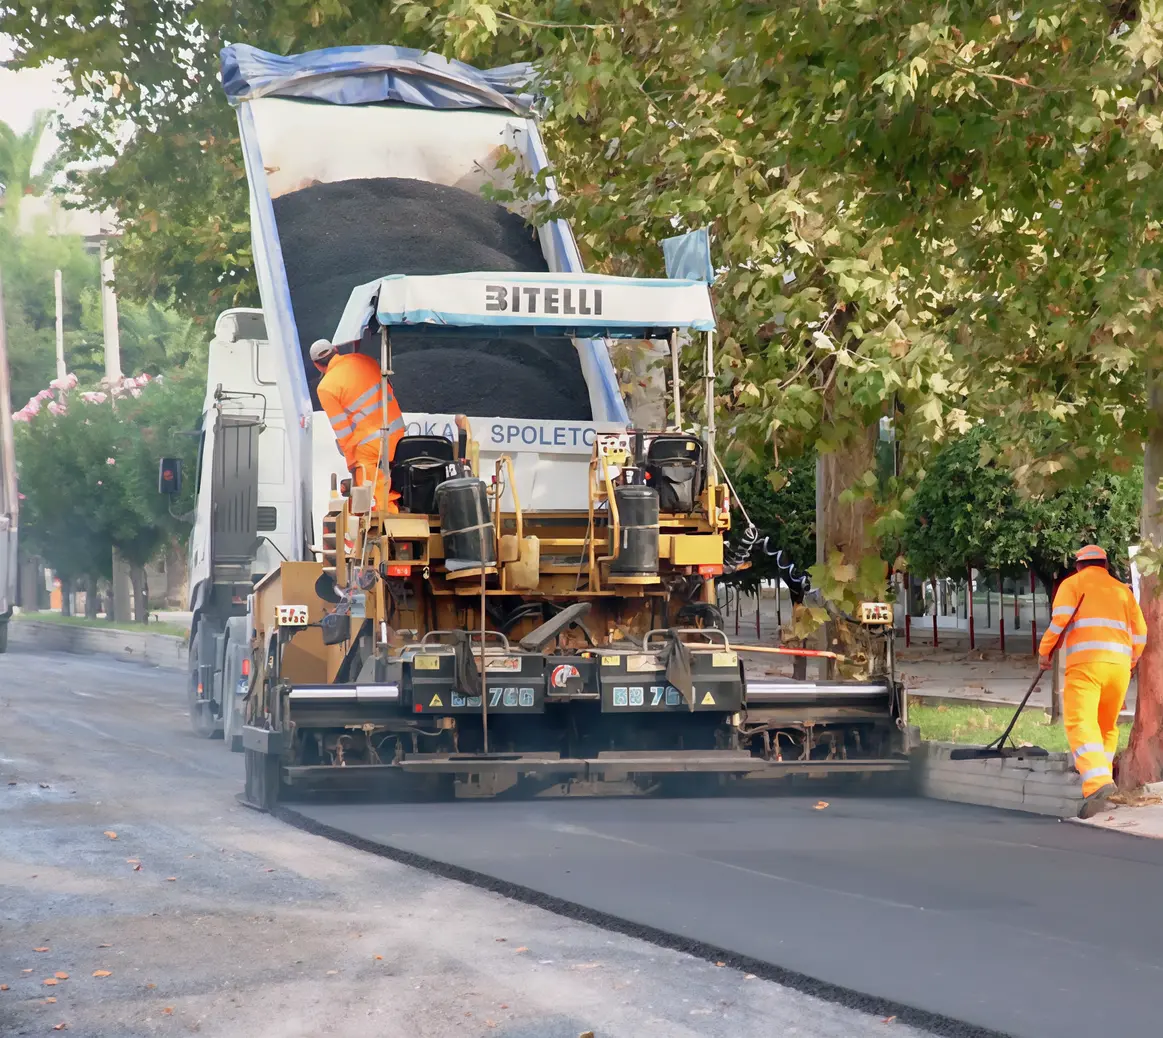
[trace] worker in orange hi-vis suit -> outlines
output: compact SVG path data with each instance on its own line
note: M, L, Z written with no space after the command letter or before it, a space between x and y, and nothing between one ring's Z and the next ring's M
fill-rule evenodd
M1106 553L1100 546L1086 545L1075 557L1076 572L1061 583L1054 598L1052 621L1041 641L1039 665L1044 671L1051 666L1050 656L1059 640L1065 659L1065 682L1063 690L1063 712L1065 729L1077 771L1082 776L1084 800L1080 813L1084 819L1106 808L1106 798L1115 791L1112 767L1118 742L1117 720L1124 702L1132 672L1146 645L1146 622L1131 590L1109 573Z
M384 405L380 367L373 358L359 353L339 354L335 346L326 339L319 339L310 348L310 358L324 375L317 387L319 400L329 419L355 485L359 486L374 480L373 507L396 513L399 493L385 495L384 474L379 469ZM389 466L405 428L402 413L389 383L387 390L387 403Z

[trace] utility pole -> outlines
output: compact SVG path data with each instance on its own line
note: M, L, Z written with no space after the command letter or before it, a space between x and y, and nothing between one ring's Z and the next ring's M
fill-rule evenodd
M117 300L114 288L114 263L108 249L107 239L103 238L100 244L100 264L102 287L102 311L104 344L105 378L110 388L122 378L119 337Z
M119 337L117 301L113 282L114 266L112 257L109 252L107 237L103 236L100 242L100 261L102 314L104 349L105 381L110 394L110 402L113 407L113 390L122 378ZM114 547L112 554L113 619L118 622L128 622L132 620L132 586L128 564L121 559L119 551Z
M56 350L57 379L64 379L67 374L67 369L64 352L63 314L63 286L61 269L56 269L54 275Z
M17 540L19 499L17 490L15 456L7 348L2 279L0 279L0 625L5 625L0 632L0 649L7 645L7 620L15 603L18 574Z

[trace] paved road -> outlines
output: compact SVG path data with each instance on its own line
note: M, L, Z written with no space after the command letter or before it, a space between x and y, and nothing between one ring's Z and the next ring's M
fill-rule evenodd
M666 934L757 962L1022 1038L1157 1033L1163 966L1163 843L1046 819L923 800L834 799L817 811L814 799L779 799L450 803L436 806L331 805L296 808L303 816L361 838L456 866Z
M13 652L0 658L0 987L0 1036L48 1035L61 1022L75 1038L126 1038L196 1034L228 1038L574 1038L591 1028L598 1038L866 1038L921 1035L918 1031L675 951L551 913L325 840L239 807L232 798L241 785L240 757L187 733L180 675L99 659Z

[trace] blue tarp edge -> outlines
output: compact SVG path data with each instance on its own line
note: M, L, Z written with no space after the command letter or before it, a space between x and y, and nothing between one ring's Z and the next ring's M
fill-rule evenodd
M531 78L531 65L517 64L482 71L460 62L414 49L385 45L326 48L296 55L280 56L246 44L229 44L220 53L222 85L232 105L266 96L296 97L346 105L393 102L438 109L485 107L505 109L524 115L528 113L534 97L526 91Z

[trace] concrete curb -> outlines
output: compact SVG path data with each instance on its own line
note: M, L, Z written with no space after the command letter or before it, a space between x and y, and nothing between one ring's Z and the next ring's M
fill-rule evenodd
M186 639L173 635L103 628L89 628L77 625L19 619L9 623L9 638L11 646L27 649L85 654L94 653L113 656L118 659L173 669L185 669L187 656Z
M918 751L920 793L929 798L995 807L1063 818L1076 816L1082 800L1081 778L1073 769L1068 754L1057 753L1042 757L987 758L978 760L952 760L950 755L956 744L926 742Z

